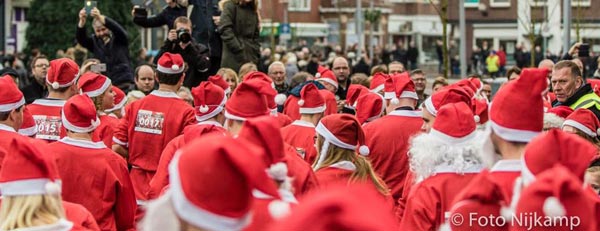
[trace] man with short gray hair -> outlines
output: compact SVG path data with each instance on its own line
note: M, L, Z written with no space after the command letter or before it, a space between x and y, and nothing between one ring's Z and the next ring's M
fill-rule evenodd
M556 96L556 99L553 103L553 107L561 106L568 106L574 110L580 108L585 108L590 110L600 119L600 97L595 94L590 84L587 84L583 78L580 68L574 62L567 60L558 62L555 66L552 73L551 82L553 90Z
M278 61L274 61L276 62L271 63L268 68L268 75L273 81L276 90L277 90L278 94L287 94L289 86L287 82L286 81L286 71L285 66L282 62Z

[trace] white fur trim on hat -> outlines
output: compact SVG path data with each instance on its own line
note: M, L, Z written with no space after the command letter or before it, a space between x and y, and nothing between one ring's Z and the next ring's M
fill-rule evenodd
M101 88L91 91L87 92L83 92L90 97L96 97L104 93L108 88L112 86L111 84L111 80L109 78L105 78L105 80Z
M477 131L475 131L463 137L459 138L453 137L446 134L437 130L432 128L429 133L429 135L435 137L439 140L449 145L457 145L470 144L470 142L474 140L475 137L477 137Z
M385 92L383 97L385 98L383 99L392 99L396 98L396 96L395 92Z
M8 112L18 108L24 105L25 103L26 102L24 97L22 97L18 102L6 104L0 104L0 112Z
M211 118L212 118L218 114L223 111L225 103L226 103L228 97L224 96L221 102L217 107L216 109L215 109L211 112L205 115L200 116L196 116L197 121L200 122L207 120ZM210 106L215 106L213 105L207 105Z
M379 94L380 91L384 90L384 84L382 84L378 86L371 90L370 91L370 92Z
M301 99L298 101L298 105L300 106L303 106L305 102L303 99Z
M165 67L158 64L156 70L162 73L169 74L178 74L183 72L185 68L181 67L180 66L175 64L170 67Z
M228 217L217 214L195 205L187 198L183 190L180 179L178 165L180 153L178 151L169 166L169 172L171 199L172 204L175 211L179 218L192 225L201 229L216 230L241 230L248 226L252 219L251 213L248 213L239 218Z
M111 113L112 112L123 108L127 102L127 97L124 97L119 103L114 105L114 107L109 109L105 109L104 112L109 113Z
M337 89L338 87L338 83L335 81L331 79L327 78L319 78L315 80L319 81L323 81L328 83L332 85Z
M433 104L432 101L432 96L429 96L423 103L423 104L428 112L435 117L437 116L437 110Z
M326 109L326 105L322 105L322 106L312 108L300 107L299 110L300 114L316 114L324 112Z
M37 131L37 126L31 126L33 127L19 129L18 132L20 134L24 136L32 136L37 134L38 130Z
M481 120L480 116L476 115L474 115L474 119L475 123L479 123Z
M419 99L417 94L416 92L408 91L403 91L400 96L399 98L409 98L417 100Z
M0 183L0 191L3 196L13 196L36 195L42 195L51 194L51 192L55 192L55 186L49 186L49 184L57 184L60 193L60 182L58 181L54 182L49 179L45 178L39 178L37 179L31 179L12 181L8 182Z
M67 130L72 131L78 133L88 133L93 131L100 125L100 121L98 117L96 116L95 120L93 120L91 121L91 125L87 127L80 127L76 126L69 122L64 114L64 110L62 113L62 118L61 118L63 125Z
M225 110L224 114L227 119L241 121L245 121L248 119L243 117L242 117L231 114L226 110Z
M51 85L52 88L56 90L57 89L64 87L68 87L74 84L79 78L80 77L79 74L76 74L74 79L71 81L65 84L61 84L57 81L51 82L50 83L46 75L46 83L50 85Z
M584 125L578 122L579 121L571 120L570 119L563 122L562 127L563 127L566 125L571 126L579 130L592 137L596 137L598 135L597 132L598 131L593 131Z
M495 134L496 134L501 138L508 141L517 142L528 142L535 137L541 133L542 132L538 132L532 131L507 128L497 124L493 121L491 119L490 123L492 128Z
M277 105L281 105L285 104L285 102L287 98L288 97L284 94L277 94L275 97L275 102Z
M327 140L336 146L341 148L353 150L357 149L356 145L354 145L348 144L340 140L326 128L323 124L319 122L315 129L315 130L319 135L323 136L324 139Z

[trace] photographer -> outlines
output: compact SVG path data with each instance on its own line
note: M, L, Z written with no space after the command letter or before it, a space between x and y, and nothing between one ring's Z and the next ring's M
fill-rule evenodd
M93 19L92 25L95 33L91 36L87 36L85 26L87 17L86 10L82 9L79 13L79 21L76 33L76 38L78 43L93 53L95 58L106 64L106 70L105 74L109 77L114 85L122 89L128 89L133 82L133 74L130 65L128 35L124 28L115 21L101 14L97 8L93 8L90 12L90 15Z
M163 53L168 52L181 55L189 67L186 73L183 85L191 89L193 87L197 86L200 82L208 79L208 75L207 71L210 67L209 51L207 47L201 44L199 44L191 37L192 23L187 17L178 17L174 23L175 29L171 29L168 34L168 37L164 44L161 48L155 60L157 60L161 57Z
M167 5L159 14L152 16L148 16L146 9L136 5L132 10L133 22L138 25L145 28L158 27L165 25L167 25L170 29L174 29L174 22L176 18L187 15L187 2L180 0L165 0Z

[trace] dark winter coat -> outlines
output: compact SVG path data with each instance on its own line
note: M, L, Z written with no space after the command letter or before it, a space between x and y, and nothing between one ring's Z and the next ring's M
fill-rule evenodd
M237 0L231 0L223 3L223 10L220 21L219 29L223 43L223 50L222 54L221 67L230 68L237 72L244 63L250 62L257 64L259 60L260 53L259 32L259 19L256 10L250 5L239 5Z
M119 85L125 83L133 83L133 74L130 62L128 43L128 35L124 28L111 18L105 16L105 25L112 33L112 37L108 43L104 45L104 41L100 38L97 38L94 34L87 36L85 27L81 28L77 27L76 36L77 42L82 46L92 52L94 57L100 60L101 63L105 63L108 71L105 73L111 80L113 85Z
M141 15L134 15L133 22L138 25L142 27L148 28L155 27L160 27L164 25L167 25L169 29L174 29L174 22L177 17L183 16L187 16L187 7L182 6L178 5L174 7L167 6L158 14L153 16Z
M218 8L218 0L189 0L189 4L193 6L190 16L190 20L193 22L192 35L196 40L199 43L209 47L210 55L215 62L214 58L218 57L220 58L222 54L222 42L220 36L217 32L217 27L211 18L222 14Z

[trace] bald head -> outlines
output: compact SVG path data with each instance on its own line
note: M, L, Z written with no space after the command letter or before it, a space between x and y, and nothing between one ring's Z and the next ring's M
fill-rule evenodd
M333 59L332 69L337 78L339 82L345 82L347 79L349 75L350 71L349 65L347 59L343 57L337 57Z
M555 63L551 60L549 59L545 59L543 60L539 63L538 68L547 68L549 70L553 70L554 64Z

